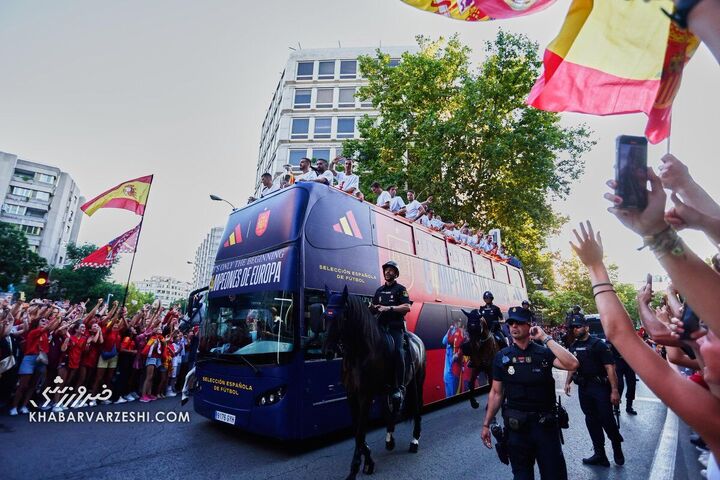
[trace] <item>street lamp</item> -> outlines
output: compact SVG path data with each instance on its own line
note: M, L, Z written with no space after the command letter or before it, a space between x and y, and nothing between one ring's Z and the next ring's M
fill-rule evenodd
M109 305L110 301L110 298L114 296L112 293L108 293L107 299L106 301L106 305Z
M214 201L222 201L227 203L232 207L233 211L237 210L237 209L233 204L226 200L216 195L212 194L210 194L210 199Z

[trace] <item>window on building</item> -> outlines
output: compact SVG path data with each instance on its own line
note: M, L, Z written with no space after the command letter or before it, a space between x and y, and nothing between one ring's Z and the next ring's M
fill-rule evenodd
M31 217L40 218L44 218L46 213L45 211L41 209L31 208L27 208L26 211L25 215Z
M19 196L30 198L32 195L32 190L24 188L14 186L12 190L12 194Z
M7 213L18 215L25 215L27 208L28 207L21 206L19 205L5 204L4 209Z
M54 184L55 182L55 176L45 174L41 173L37 173L36 180L40 182L50 184Z
M45 201L49 201L51 195L47 192L37 191L35 193L35 198L36 200Z
M42 227L36 226L24 225L20 225L20 230L26 234L28 235L32 235L36 236L40 235L42 231Z
M357 60L345 60L340 62L340 79L353 79L357 77Z
M331 134L331 127L332 119L329 117L319 117L315 118L314 131L314 138L317 139L330 138Z
M296 89L295 91L294 104L294 108L299 109L305 109L310 108L311 99L311 95L312 89Z
M296 80L311 80L313 76L314 66L314 62L298 62L297 69Z
M333 88L317 88L316 104L316 108L332 108L333 104Z
M288 163L294 166L299 166L299 163L302 158L306 157L306 153L307 153L306 149L290 149L288 157Z
M338 107L343 108L351 108L355 107L355 93L356 91L355 87L351 87L347 88L339 88L339 96Z
M355 118L353 117L338 118L337 131L337 138L353 138L355 134Z
M330 158L330 149L328 148L315 148L313 149L312 150L312 158L316 160L319 159L329 160Z
M304 139L308 138L309 128L309 118L292 118L291 139Z
M335 75L335 61L333 60L331 61L320 61L319 66L318 79L334 79Z
M398 58L393 58L395 59L390 59L389 64L390 67L394 67L400 64L400 59Z

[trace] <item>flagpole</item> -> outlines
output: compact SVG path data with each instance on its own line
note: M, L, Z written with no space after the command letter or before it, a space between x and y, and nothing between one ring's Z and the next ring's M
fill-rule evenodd
M144 217L149 200L149 195L151 190L152 182L154 176L153 174L150 184L148 188L148 192L147 196L145 200L145 205L141 216L141 220L139 226L136 240L131 262L130 268L128 274L125 291L123 297L122 305L120 306L120 312L125 306L128 294L130 281L135 259L136 253L138 249L140 237L142 231L142 227L144 222Z

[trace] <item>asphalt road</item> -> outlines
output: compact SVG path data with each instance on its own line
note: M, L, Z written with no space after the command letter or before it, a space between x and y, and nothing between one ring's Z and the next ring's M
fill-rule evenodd
M118 479L151 478L324 479L342 479L348 474L354 441L346 434L296 445L291 445L244 434L228 426L212 422L196 414L188 405L181 407L178 398L143 404L136 402L118 406L95 407L86 411L189 412L190 423L131 423L119 424L97 423L30 423L27 416L0 418L0 468L2 479ZM494 452L483 447L479 437L483 410L472 410L466 400L427 412L424 416L420 452L414 455L407 452L411 428L410 421L399 425L396 432L397 449L389 453L384 448L384 429L376 428L369 433L368 441L376 463L375 479L438 479L513 478L509 468L499 462ZM636 405L639 415L632 418L622 413L621 426L627 460L625 466L607 468L582 466L581 457L591 454L591 444L575 394L566 400L571 422L570 429L564 431L566 441L564 451L571 479L625 479L652 478L653 459L664 431L667 408L640 383ZM700 478L696 450L689 444L687 427L680 422L675 443L665 429L666 443L675 454L664 455L661 460L672 469L670 478L695 480ZM611 459L612 452L608 441L607 450Z

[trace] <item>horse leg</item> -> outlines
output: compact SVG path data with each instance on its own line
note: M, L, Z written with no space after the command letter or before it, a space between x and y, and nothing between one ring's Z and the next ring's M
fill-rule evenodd
M393 435L395 428L395 416L388 405L385 405L384 411L385 417L386 429L386 433L385 446L386 450L391 451L395 448L395 441Z
M364 439L364 434L363 430L364 426L360 416L359 400L357 395L353 394L353 395L348 394L348 401L350 408L353 421L353 425L355 429L355 446L352 460L350 473L346 478L346 480L355 480L360 468L362 451L358 442L362 432L362 436Z
M356 438L356 450L360 452L364 457L363 473L370 475L374 473L375 463L371 456L371 451L366 442L366 434L370 408L372 401L372 396L368 395L359 398L358 410L359 416L358 428Z
M419 446L419 440L421 433L421 411L423 404L423 383L424 372L421 371L416 375L411 384L413 395L413 437L410 444L409 451L411 453L417 453Z
M470 395L470 404L473 409L479 409L479 403L475 397L476 387L476 382L479 372L479 367L473 367L471 374L470 387L469 385Z

